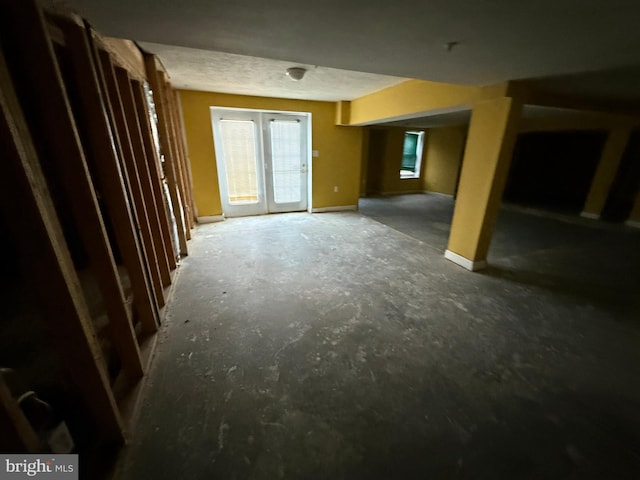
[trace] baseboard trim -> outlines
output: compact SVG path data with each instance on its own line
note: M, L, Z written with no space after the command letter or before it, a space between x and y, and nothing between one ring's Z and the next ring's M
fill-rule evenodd
M486 268L487 264L486 260L478 261L472 261L458 254L447 249L445 252L445 258L470 271L477 271Z
M334 206L326 207L312 208L310 213L338 212L339 211L357 211L357 205L348 205L344 206Z
M197 217L197 222L200 224L214 223L222 221L225 219L224 215L217 215L215 216L201 216Z
M412 194L417 194L424 193L424 191L422 190L407 190L403 191L398 191L380 192L376 193L377 195L386 196L398 196Z
M423 190L422 193L427 194L446 197L449 198L451 198L455 196L452 194L427 190Z
M624 225L635 228L640 228L640 221L632 220L627 220Z
M580 215L581 217L589 219L598 220L600 219L600 214L583 211Z

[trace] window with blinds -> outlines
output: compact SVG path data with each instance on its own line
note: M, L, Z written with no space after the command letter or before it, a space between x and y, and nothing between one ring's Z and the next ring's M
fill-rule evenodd
M223 120L220 121L220 132L221 130L227 181L228 199L230 204L258 203L258 188L257 163L255 147L255 126L253 121L237 120Z
M301 154L301 125L299 121L279 120L270 120L270 134L273 186L275 203L291 203L300 201L301 193L301 165L302 161Z

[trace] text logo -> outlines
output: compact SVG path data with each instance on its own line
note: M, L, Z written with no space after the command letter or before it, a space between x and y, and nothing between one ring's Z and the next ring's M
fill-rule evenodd
M55 454L49 455L17 455L0 455L0 480L40 479L57 480L78 480L78 455L71 454L65 455L59 455Z

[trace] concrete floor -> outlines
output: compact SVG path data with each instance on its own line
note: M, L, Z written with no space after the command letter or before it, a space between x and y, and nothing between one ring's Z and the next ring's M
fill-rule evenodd
M483 273L470 273L443 258L453 201L435 194L363 200L360 213L288 214L236 219L199 227L190 245L190 255L182 263L133 441L122 457L115 478L120 479L482 479L640 479L640 274L640 231L578 220L562 221L509 210L502 211L490 256L491 267Z

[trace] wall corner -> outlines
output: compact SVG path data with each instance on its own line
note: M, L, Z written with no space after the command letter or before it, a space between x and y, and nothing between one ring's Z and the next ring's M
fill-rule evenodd
M343 126L350 125L351 109L351 101L337 101L336 104L336 120L335 118L336 125Z

